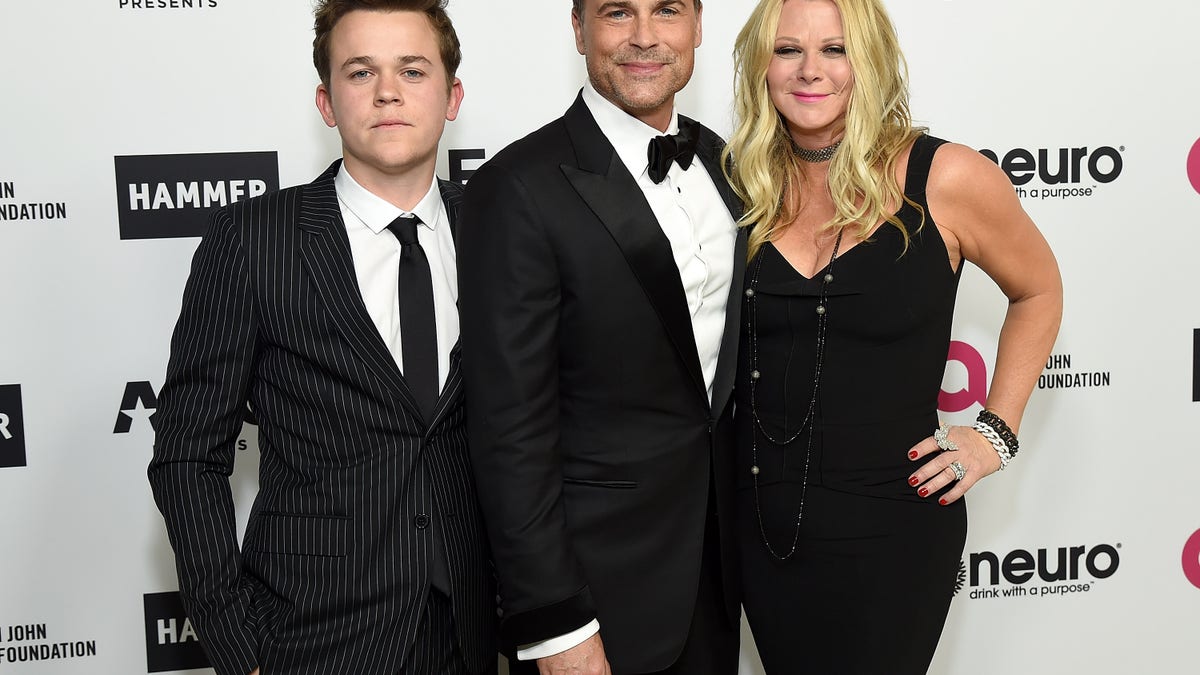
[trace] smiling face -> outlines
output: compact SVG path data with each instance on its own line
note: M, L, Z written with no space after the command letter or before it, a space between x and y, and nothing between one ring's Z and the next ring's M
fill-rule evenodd
M427 17L420 12L354 10L341 18L331 32L329 45L330 69L329 83L317 87L316 102L326 125L337 128L341 137L346 170L368 190L415 171L432 182L437 147L446 121L456 119L463 94L461 82L455 78L448 88L446 70L440 55L437 37Z
M585 56L589 78L597 92L629 114L651 126L663 130L669 125L675 94L687 84L694 69L694 50L702 43L701 13L690 0L585 0L580 14L571 14L578 52Z
M854 84L853 73L846 53L842 19L837 6L830 0L786 0L783 4L773 49L773 55L766 76L769 94L775 107L782 115L792 138L800 147L815 149L828 146L841 138L845 127L845 118Z

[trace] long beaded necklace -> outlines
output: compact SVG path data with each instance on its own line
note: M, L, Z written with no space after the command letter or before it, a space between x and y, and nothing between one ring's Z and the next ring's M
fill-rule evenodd
M797 550L811 458L811 452L814 433L813 425L818 397L824 353L827 323L828 287L834 281L833 266L839 251L843 230L838 230L828 265L822 279L816 310L817 315L816 346L812 392L804 418L795 433L788 435L785 424L780 440L769 433L760 419L756 399L757 383L761 376L758 366L757 351L757 286L764 256L759 252L749 288L745 292L748 306L747 319L750 347L750 412L754 423L751 431L752 441L752 463L751 472L753 476L756 514L762 539L769 553L779 561L788 560ZM798 439L807 427L809 429L800 499L793 538L790 548L786 554L780 555L772 545L765 530L759 495L759 484L758 439L759 433L770 442L780 447L782 453L786 453L786 446Z

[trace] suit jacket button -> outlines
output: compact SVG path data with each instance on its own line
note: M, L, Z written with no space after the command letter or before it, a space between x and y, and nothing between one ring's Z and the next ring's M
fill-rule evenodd
M430 522L430 517L426 514L420 514L414 517L413 522L416 528L421 529L425 529L429 526Z

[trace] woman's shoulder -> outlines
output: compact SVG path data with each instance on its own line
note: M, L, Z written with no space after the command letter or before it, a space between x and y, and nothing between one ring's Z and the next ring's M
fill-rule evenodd
M992 198L999 193L1012 193L1012 184L997 165L981 153L967 145L928 138L939 141L931 162L927 187L930 197L934 199L969 200Z

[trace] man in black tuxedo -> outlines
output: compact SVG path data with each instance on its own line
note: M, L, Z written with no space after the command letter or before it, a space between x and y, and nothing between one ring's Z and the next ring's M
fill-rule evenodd
M564 116L505 149L474 174L468 186L458 240L464 360L472 459L494 554L503 611L502 638L519 660L513 670L549 673L736 673L738 654L738 586L731 529L733 500L731 403L745 242L735 225L739 206L723 177L719 156L723 143L713 132L674 112L674 95L689 81L702 33L700 0L576 0L572 16L578 50L586 57L589 82Z
M344 157L311 183L248 200L217 211L194 259L154 425L157 439L148 475L176 555L183 604L219 675L430 675L492 673L496 669L494 583L467 455L453 237L462 188L434 176L437 145L446 122L456 118L464 90L455 73L462 54L442 0L322 0L316 10L314 60L322 81L315 98L325 123L339 130ZM247 402L258 420L261 456L260 489L239 551L229 484L236 441Z

